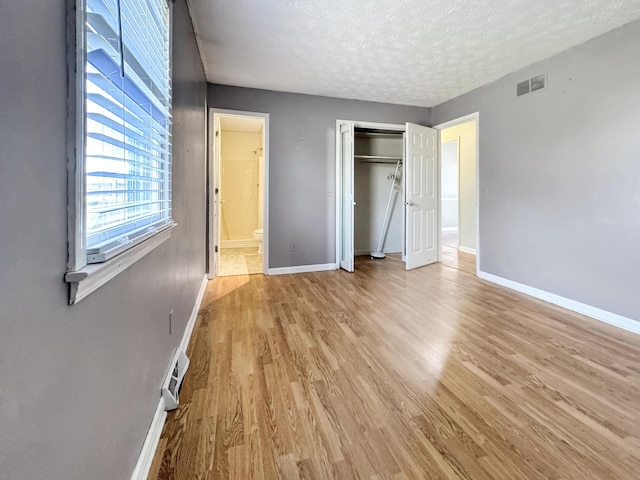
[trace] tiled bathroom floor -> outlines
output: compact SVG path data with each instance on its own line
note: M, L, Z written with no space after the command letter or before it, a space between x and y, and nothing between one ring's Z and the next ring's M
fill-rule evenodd
M253 274L260 274L263 270L263 255L257 253L257 247L245 247L241 248L222 248L220 254L220 263L218 276L227 276Z

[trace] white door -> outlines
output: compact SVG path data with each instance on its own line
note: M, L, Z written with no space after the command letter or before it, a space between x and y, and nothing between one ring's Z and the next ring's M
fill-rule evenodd
M341 192L341 223L340 267L349 272L354 272L354 128L353 124L342 124L340 127L340 134Z
M438 175L438 135L437 130L407 122L405 140L405 184L406 252L406 266L407 270L433 263L438 261L438 231L439 227L438 214L439 210Z
M213 195L214 209L213 207L214 217L213 221L214 229L214 234L212 240L214 244L213 252L214 258L214 273L217 277L219 271L220 261L220 208L221 164L221 126L220 115L214 114L214 142L213 183Z

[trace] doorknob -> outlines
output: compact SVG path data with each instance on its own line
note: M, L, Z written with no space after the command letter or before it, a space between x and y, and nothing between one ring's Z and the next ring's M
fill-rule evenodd
M404 202L405 206L415 206L415 203L412 201L408 201L410 202Z

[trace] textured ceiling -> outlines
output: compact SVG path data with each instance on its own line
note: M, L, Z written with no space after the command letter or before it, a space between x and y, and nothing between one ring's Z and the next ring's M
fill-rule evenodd
M640 0L189 0L210 82L238 86L411 105L433 106L606 32L640 17Z

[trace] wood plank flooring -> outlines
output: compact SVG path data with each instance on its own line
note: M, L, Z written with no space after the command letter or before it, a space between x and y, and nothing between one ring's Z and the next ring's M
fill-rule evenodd
M444 245L441 245L441 262L446 265L455 268L457 268L472 274L476 274L476 256L472 254L460 251L457 247L452 247Z
M482 281L461 270L438 264L407 272L401 262L359 259L354 275L340 271L280 276L236 276L216 279L209 284L188 353L192 361L181 394L181 408L169 414L149 479L528 479L639 479L640 471L640 337Z

